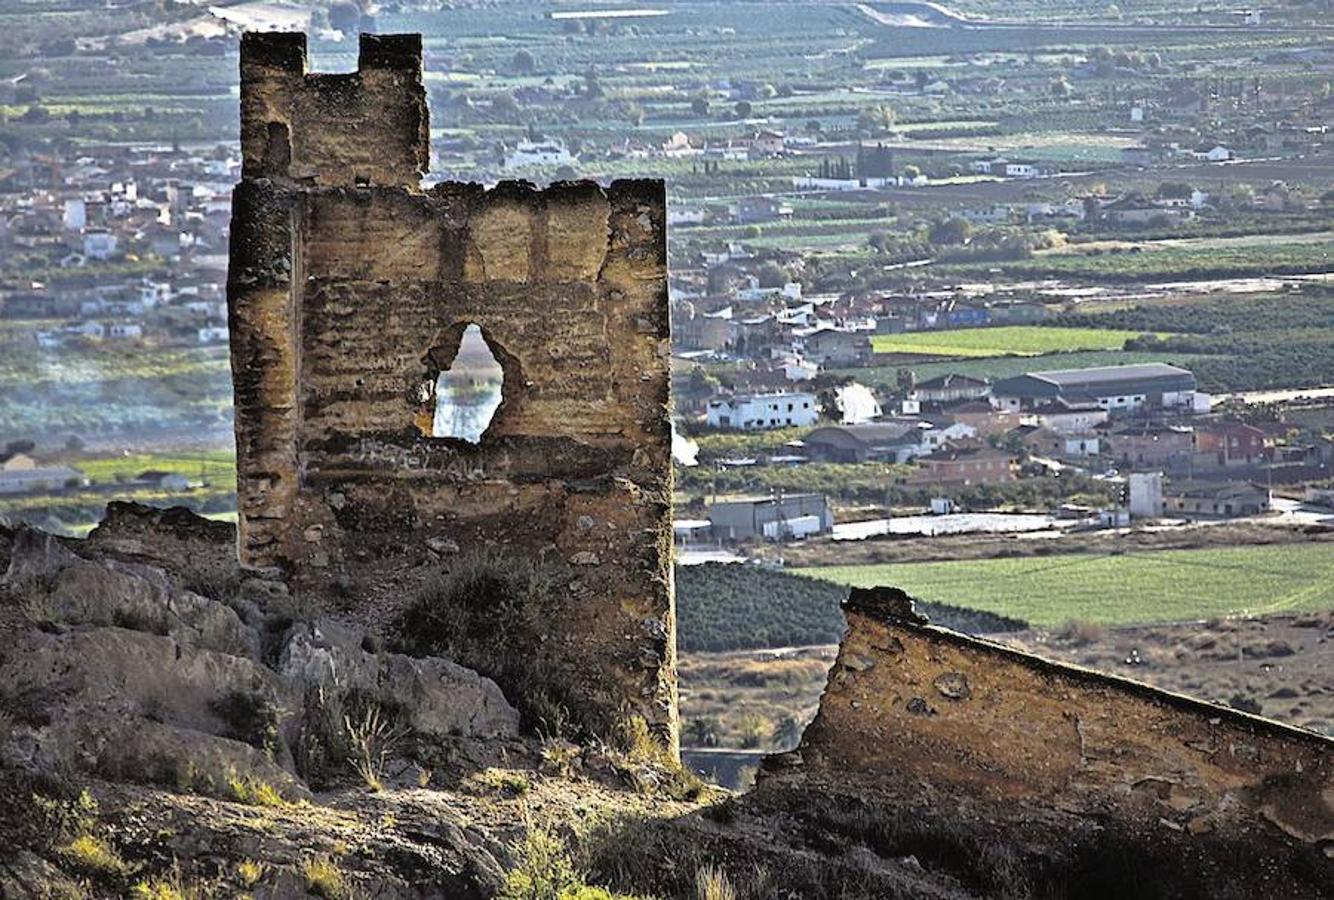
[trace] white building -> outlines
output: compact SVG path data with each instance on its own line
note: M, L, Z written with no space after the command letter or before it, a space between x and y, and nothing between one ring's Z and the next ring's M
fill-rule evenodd
M799 357L793 357L785 360L780 366L787 380L792 381L805 381L812 380L819 372L819 365Z
M520 168L530 166L555 166L573 163L574 158L560 139L545 139L538 141L524 139L519 141L514 150L507 152L504 158L504 166L508 169Z
M1163 487L1163 475L1159 472L1134 472L1127 475L1128 489L1128 502L1131 518L1158 518L1162 516L1164 508Z
M1032 178L1037 177L1040 173L1039 167L1035 164L1022 162L1006 162L1004 172L1007 177L1020 178Z
M135 339L143 337L143 325L136 323L118 322L109 324L106 330L106 337L110 339Z
M69 198L64 201L63 218L63 227L68 231L81 231L87 226L87 209L86 202L79 198Z
M1007 223L1011 217L1011 210L1009 206L1004 204L993 204L988 206L969 208L963 210L961 215L965 220L975 225Z
M789 393L781 392L765 394L742 395L710 401L707 410L707 420L710 427L722 429L751 430L814 425L818 419L818 402L815 394L798 392Z
M667 221L669 226L692 225L702 225L705 221L705 211L701 208L673 206L668 211L668 217Z

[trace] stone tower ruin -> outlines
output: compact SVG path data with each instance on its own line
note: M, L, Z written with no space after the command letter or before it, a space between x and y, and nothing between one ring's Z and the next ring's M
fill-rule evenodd
M665 194L662 181L562 182L540 191L527 183L420 185L429 164L429 132L420 35L361 36L358 71L342 74L308 73L304 34L245 34L241 47L242 179L234 194L228 293L236 410L240 552L244 564L281 570L295 590L326 598L373 621L385 621L427 579L478 554L540 566L552 577L540 640L527 651L581 699L617 716L641 715L668 746L676 746L675 630L670 561L670 449ZM439 435L439 388L469 330L480 334L497 366L501 402L478 441Z

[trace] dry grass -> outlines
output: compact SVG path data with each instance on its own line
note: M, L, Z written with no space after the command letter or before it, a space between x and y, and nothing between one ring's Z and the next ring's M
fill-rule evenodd
M278 790L272 785L254 776L245 776L233 775L228 782L232 796L236 801L250 805L272 808L281 808L289 805Z
M308 892L326 900L343 900L350 896L343 872L328 855L319 855L306 860L302 866L302 872Z
M521 796L528 793L532 787L532 783L527 775L521 772L493 767L484 770L472 776L469 780L479 786L488 790L512 796Z
M1107 629L1104 625L1083 620L1071 619L1061 625L1054 633L1056 638L1074 646L1085 646L1102 640L1106 637Z
M366 785L373 791L383 791L383 779L388 762L398 745L407 734L407 730L395 724L377 703L367 706L361 714L356 716L344 715L344 726L350 751L351 764Z
M815 712L833 660L833 650L811 648L794 655L777 657L754 651L683 654L679 669L683 745L689 747L713 746L735 748L750 746L775 750L788 749Z
M237 878L246 889L252 889L263 877L266 868L261 864L252 860L245 860L237 865Z
M177 862L164 874L139 881L131 887L130 896L136 900L204 900L213 896L214 891L212 886L194 879L186 878Z
M738 893L727 876L722 870L711 865L707 865L698 869L695 876L696 900L738 900Z

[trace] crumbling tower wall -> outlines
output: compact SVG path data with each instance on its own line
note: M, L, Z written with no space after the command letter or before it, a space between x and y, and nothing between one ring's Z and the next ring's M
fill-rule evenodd
M338 598L369 616L383 617L433 574L472 554L531 561L553 572L550 606L541 613L546 636L530 653L592 704L643 716L667 743L675 745L674 622L670 562L670 438L664 184L660 181L563 182L541 191L526 183L419 186L430 155L419 35L362 36L356 73L308 74L303 34L247 34L241 52L243 175L234 197L228 292L236 405L240 554L246 565L280 568L297 590ZM467 326L477 325L503 371L503 401L479 443L431 436L437 376L451 365Z

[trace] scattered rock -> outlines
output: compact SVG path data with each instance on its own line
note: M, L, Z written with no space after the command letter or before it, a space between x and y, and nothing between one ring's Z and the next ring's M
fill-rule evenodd
M236 779L257 778L289 798L307 793L296 772L292 752L309 696L336 702L355 691L393 713L396 725L430 738L515 736L520 716L492 681L450 661L389 653L367 632L327 619L292 625L274 640L271 619L284 620L297 610L281 583L259 578L236 579L228 585L230 605L186 590L162 567L115 558L85 558L50 536L22 528L14 535L8 568L0 584L35 627L21 627L0 650L0 700L4 708L23 711L0 738L0 761L38 774L83 771L122 781L159 784L190 792L226 797ZM270 657L261 655L262 635L270 633ZM125 520L136 526L152 519L136 513Z
M872 658L856 654L849 654L843 663L844 668L853 672L863 672L871 669L876 665L876 661Z
M451 539L439 537L428 538L425 543L429 550L438 555L445 555L458 553L460 548L457 542Z
M936 711L923 698L917 697L913 697L908 702L906 706L908 712L918 715L935 715Z
M947 672L936 677L933 681L933 685L941 695L953 700L968 700L971 696L971 689L964 674L957 672Z
M73 625L119 626L171 637L185 645L256 659L261 645L258 633L245 625L231 607L177 587L161 568L112 560L89 561L64 548L56 537L28 529L19 530L12 549L10 565L2 583L12 592L23 596L31 615L50 621Z

